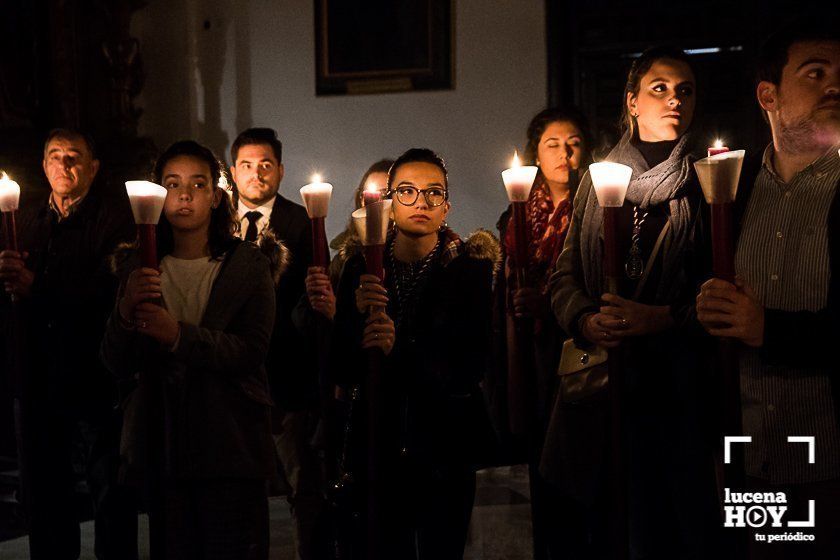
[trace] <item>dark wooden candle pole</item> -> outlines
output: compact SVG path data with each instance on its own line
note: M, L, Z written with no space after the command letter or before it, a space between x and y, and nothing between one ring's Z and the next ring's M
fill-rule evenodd
M16 210L12 210L7 212L3 212L3 220L5 232L7 249L16 252L18 251L17 231L16 224Z
M695 163L695 169L707 202L710 206L711 222L713 273L715 277L733 283L735 279L734 252L733 208L744 152L740 151L730 153L728 147L709 147L708 157ZM737 359L737 349L733 340L721 338L717 342L718 348L714 366L719 375L719 386L722 393L722 432L716 462L719 495L722 503L725 488L743 489L745 485L745 466L744 445L732 445L730 464L725 464L723 455L724 437L728 435L743 435L740 377ZM748 549L746 532L731 532L729 545L738 557L745 557Z
M11 302L10 317L12 326L9 330L10 341L9 372L8 380L12 389L13 403L13 412L20 490L20 502L24 512L28 515L31 511L31 498L32 494L27 460L29 456L29 447L30 443L27 437L27 418L29 413L27 384L23 372L24 349L26 345L23 323L22 308L18 303L18 299L13 293L10 297ZM2 213L6 249L19 252L15 214L15 209Z
M611 455L612 513L610 521L611 525L611 539L612 557L616 560L623 560L627 558L629 541L627 497L628 489L627 464L625 457L625 444L623 398L623 372L620 347L608 350L610 421ZM617 218L620 207L607 206L603 208L604 238L604 271L606 292L618 294L618 280L621 266L618 251L617 228Z
M534 424L537 400L533 342L534 319L530 317L519 317L511 316L508 320L508 325L513 331L513 345L508 347L508 413L509 429L514 436L525 436L531 434ZM513 271L517 290L528 286L527 270L528 248L527 201L511 201L514 232L514 264Z
M535 318L528 316L517 317L511 295L514 290L508 290L508 309L506 314L507 358L507 404L508 428L513 436L521 438L533 435L537 413L537 389L535 355L533 339ZM527 204L538 170L537 166L522 166L517 154L515 153L510 167L502 172L502 178L511 207L514 246L510 261L512 265L512 284L515 289L528 288L527 272L529 243L529 231L527 217Z
M368 375L365 386L366 391L367 443L366 502L366 549L364 557L373 560L381 560L385 557L381 544L385 536L383 532L382 505L383 496L382 481L382 440L380 436L386 420L382 418L385 397L382 387L383 363L383 351L378 348L368 349ZM365 267L366 273L376 276L383 282L385 277L384 262L385 237L390 215L391 200L376 201L366 198L366 205L353 213L353 221L364 245ZM368 313L373 313L377 310L372 307Z
M320 267L326 270L329 265L329 260L327 251L328 246L327 244L325 224L325 217L312 217L311 222L312 232L313 266Z
M159 264L157 259L156 234L156 224L137 224L140 252L141 266L145 268L150 268L157 269Z
M145 451L148 464L144 489L150 514L149 546L151 559L155 560L166 557L166 497L164 485L168 460L166 444L171 426L166 399L166 390L159 371L148 365L152 362L143 360L136 390L145 401L147 408L146 429L148 434ZM166 193L163 187L148 182L130 181L126 183L137 230L141 268L159 269L157 250L156 230ZM158 343L148 339L137 342L142 345L141 356L151 356Z

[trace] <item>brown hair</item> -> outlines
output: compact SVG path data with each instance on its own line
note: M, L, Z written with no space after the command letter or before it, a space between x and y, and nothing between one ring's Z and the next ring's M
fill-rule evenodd
M270 128L254 127L241 132L234 141L231 147L231 163L235 166L239 151L243 146L250 145L267 145L271 147L278 164L282 162L282 143L279 139L276 131Z
M527 143L524 156L526 165L536 165L539 142L545 130L552 122L565 122L573 124L580 132L582 138L583 150L581 161L582 166L586 163L592 148L587 118L576 108L572 107L547 108L533 117L529 124L527 131Z
M622 110L620 128L622 132L629 131L634 134L636 127L635 117L631 115L627 106L627 97L628 93L636 97L639 93L642 79L656 62L665 59L675 60L683 62L694 72L693 66L689 58L682 49L672 45L662 45L648 48L633 62L629 71L622 100Z
M208 242L212 258L218 259L231 248L232 243L236 240L236 234L240 226L235 214L233 205L227 192L222 192L221 201L217 207L211 210L211 218L208 231ZM218 185L221 174L221 167L217 158L210 149L192 140L185 140L174 143L170 146L160 155L155 164L153 172L153 181L161 185L163 172L167 163L176 157L185 156L197 159L206 164L210 170L213 189L219 189ZM158 254L161 258L172 251L174 243L172 227L163 213L157 227L157 236Z
M375 173L384 173L387 175L395 160L385 158L376 162L369 167L363 175L354 195L354 205L355 209L359 209L361 206L363 192L365 184L370 176ZM383 189L388 185L382 185Z

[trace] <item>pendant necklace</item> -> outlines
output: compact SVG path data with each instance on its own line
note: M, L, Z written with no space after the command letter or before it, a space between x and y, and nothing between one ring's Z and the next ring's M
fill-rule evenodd
M648 215L648 211L640 212L638 206L634 206L633 215L633 227L631 241L631 245L627 259L625 263L625 271L628 278L632 280L638 280L642 275L644 268L644 262L641 257L640 240L641 228Z

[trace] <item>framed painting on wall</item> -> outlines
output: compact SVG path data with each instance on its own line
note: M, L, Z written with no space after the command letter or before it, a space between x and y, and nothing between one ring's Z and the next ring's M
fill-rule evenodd
M315 0L316 64L316 95L331 95L375 93L443 89L453 89L453 25L451 0L372 0L358 1L336 0Z

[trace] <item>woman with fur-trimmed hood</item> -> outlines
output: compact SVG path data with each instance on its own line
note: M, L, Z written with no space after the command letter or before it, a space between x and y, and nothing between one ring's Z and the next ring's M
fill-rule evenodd
M148 491L152 558L204 558L211 550L214 558L268 558L268 506L265 482L277 471L270 427L271 400L264 363L274 322L275 296L271 260L282 261L282 251L274 244L270 259L253 243L240 241L235 235L238 227L229 198L218 186L220 170L213 152L193 141L172 144L155 164L154 179L168 190L157 232L159 270L140 267L136 247L125 248L113 261L122 286L102 343L101 354L104 364L129 390L123 405L124 421L121 449L123 476L145 484Z
M360 385L362 403L368 396L368 360L370 349L379 349L383 354L379 403L375 427L377 472L363 490L377 502L377 547L384 558L462 558L475 492L475 469L486 462L494 438L479 385L485 374L489 355L493 276L500 250L494 236L480 231L464 241L443 224L450 207L446 168L440 157L426 149L410 149L395 161L388 179L388 195L393 201L394 228L385 245L385 285L375 276L365 274L365 263L361 253L348 258L339 284L333 364L338 382L346 387ZM353 472L357 485L366 482L367 427L355 424L351 443Z

